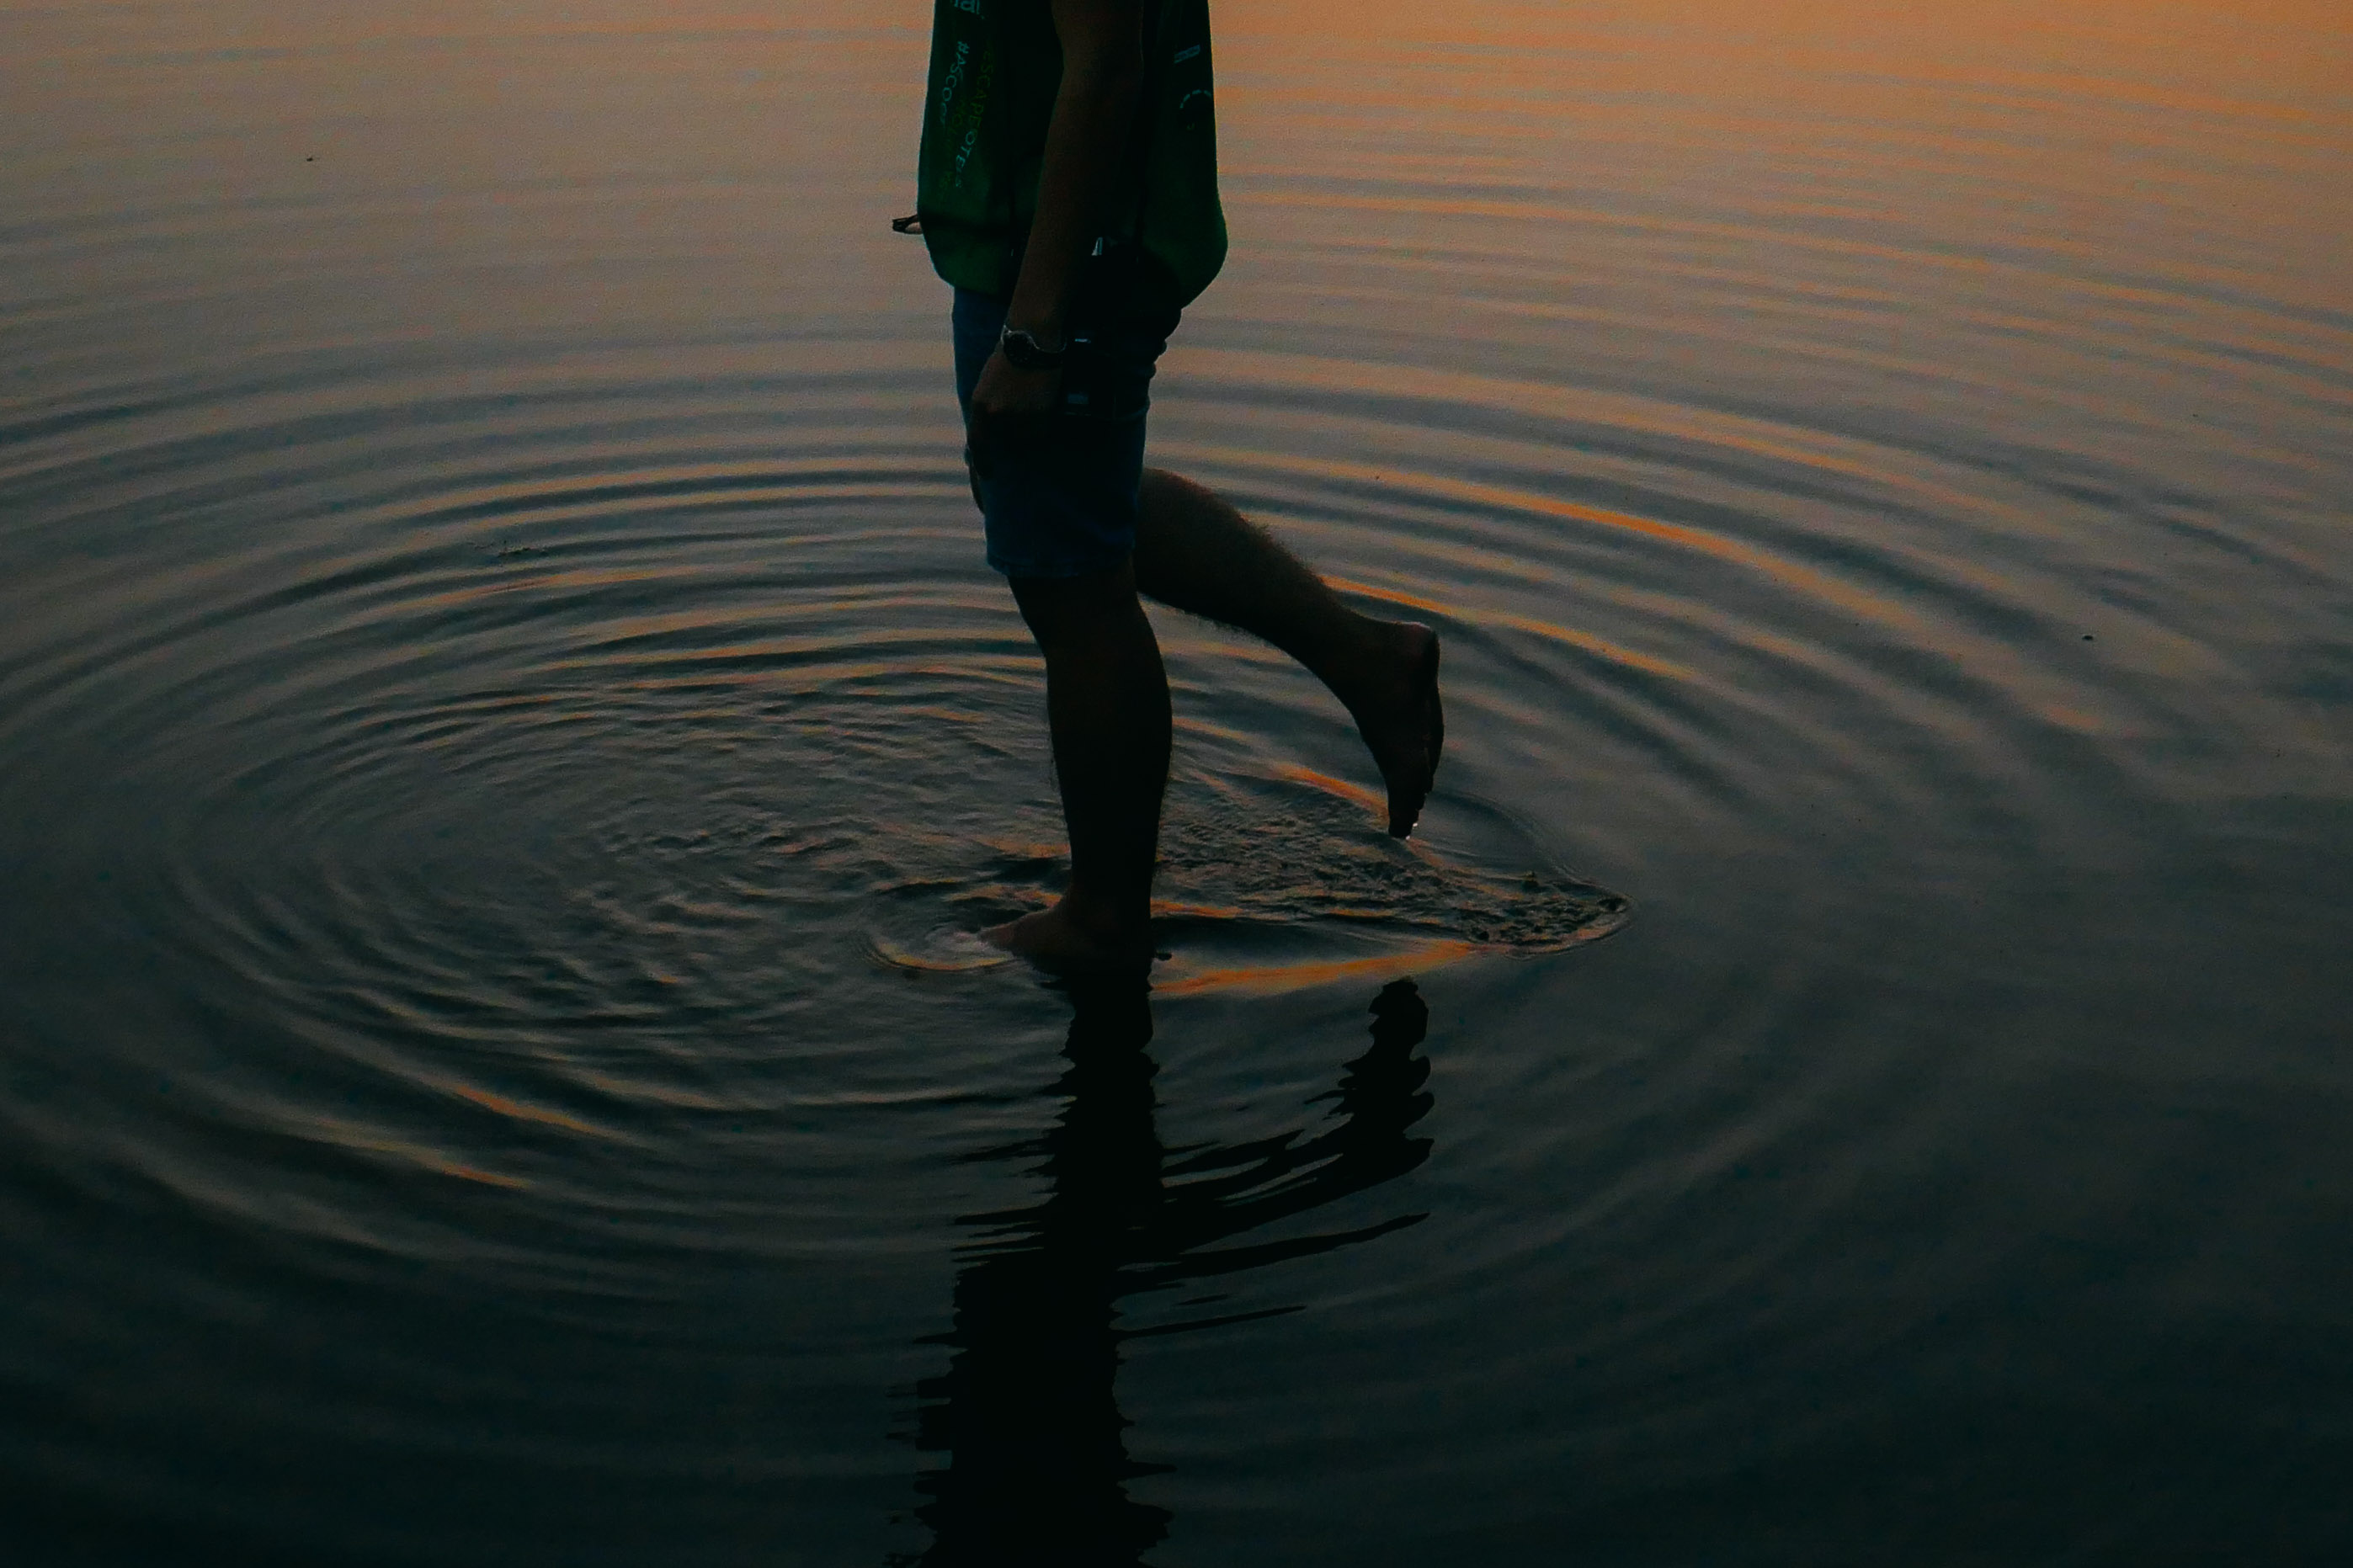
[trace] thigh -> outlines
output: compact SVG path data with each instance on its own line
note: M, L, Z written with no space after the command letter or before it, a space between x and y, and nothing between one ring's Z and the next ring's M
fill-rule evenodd
M1130 559L1134 547L1152 375L1174 320L1173 314L1103 308L1100 294L1082 300L1056 416L1026 438L995 442L985 465L972 468L973 491L984 517L988 563L1009 578L1060 580L1117 569ZM1005 322L1005 301L959 291L954 319L959 400L968 416L971 395Z

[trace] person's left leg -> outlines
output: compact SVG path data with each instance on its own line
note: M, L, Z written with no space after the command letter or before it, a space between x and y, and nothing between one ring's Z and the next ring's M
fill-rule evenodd
M1315 674L1345 705L1378 766L1388 793L1389 833L1402 838L1412 831L1431 789L1443 745L1443 710L1438 683L1440 647L1436 632L1416 622L1376 619L1348 607L1313 571L1224 500L1198 484L1162 470L1144 470L1134 564L1139 592L1166 605L1244 630L1274 645Z
M1149 922L1150 890L1171 745L1171 704L1157 642L1137 596L1132 563L1114 571L1069 578L1010 578L1017 604L1045 657L1051 747L1071 850L1071 880L1055 906L983 933L989 940L1046 968L1074 973L1148 965L1152 955Z

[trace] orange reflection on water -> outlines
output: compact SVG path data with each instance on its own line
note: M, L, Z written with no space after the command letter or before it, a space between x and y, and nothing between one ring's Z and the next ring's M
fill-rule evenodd
M1183 974L1171 980L1155 980L1152 987L1155 995L1171 996L1222 992L1248 994L1270 994L1345 981L1387 980L1407 976L1493 951L1483 944L1458 939L1435 939L1393 952L1347 960L1315 961L1284 965L1221 967Z
M1418 474L1412 481L1416 489L1494 510L1538 514L1644 536L1723 560L1774 578L1821 602L1835 605L1863 619L1900 626L1925 638L1929 629L1916 616L1823 573L1782 560L1755 546L1699 529L1588 505L1535 492L1434 474ZM1662 674L1686 678L1690 672L1546 622L1524 618L1523 628L1596 650ZM1324 459L1314 465L1319 471L1366 481L1380 481L1388 470L1367 465ZM1392 589L1359 589L1411 603Z
M1468 618L1485 624L1501 626L1576 647L1616 664L1676 680L1692 679L1693 672L1684 666L1629 649L1593 635L1536 618L1484 607ZM1392 588L1333 576L1327 580L1334 588L1435 615L1460 616L1463 612L1440 602Z
M616 1134L558 1110L527 1104L470 1085L454 1084L448 1086L458 1096L483 1108L513 1120L539 1123L593 1137L612 1138Z
M1240 920L1244 914L1239 908L1228 906L1184 903L1155 899L1151 903L1150 913L1154 920L1186 919L1221 921Z
M532 1184L524 1179L485 1171L448 1161L427 1160L426 1163L441 1173L486 1185L508 1189L522 1189Z
M1278 776L1287 781L1304 784L1358 805L1377 818L1386 821L1387 803L1383 797L1357 784L1299 764L1282 764L1275 770Z
M322 1114L311 1120L318 1131L329 1142L340 1148L391 1157L428 1172L485 1185L509 1189L522 1189L533 1184L526 1179L489 1171L459 1162L434 1149Z

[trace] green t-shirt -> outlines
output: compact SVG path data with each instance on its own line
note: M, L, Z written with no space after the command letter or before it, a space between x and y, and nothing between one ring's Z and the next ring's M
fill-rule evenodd
M937 0L919 167L918 211L934 265L942 278L955 286L1003 298L1012 290L1018 257L1034 216L1046 137L1061 75L1061 54L1048 0ZM1145 0L1146 48L1144 84L1127 174L1106 237L1135 244L1173 305L1189 304L1218 273L1227 250L1227 231L1218 194L1212 67L1207 0Z

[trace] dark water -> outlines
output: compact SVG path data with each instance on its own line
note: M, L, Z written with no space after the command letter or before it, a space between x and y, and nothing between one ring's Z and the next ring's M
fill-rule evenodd
M2344 893L2353 874L2353 26L2337 4L1592 5L1221 5L1222 125L1237 255L1164 367L1156 458L1226 489L1359 594L1434 621L1449 638L1449 765L1416 847L1381 838L1344 716L1303 675L1246 642L1164 616L1181 726L1156 993L1074 997L987 965L956 933L1049 894L1060 868L1034 658L979 548L955 454L943 289L885 221L908 207L923 6L173 3L0 6L0 1553L10 1563L2340 1563L2353 1553L2353 979Z

